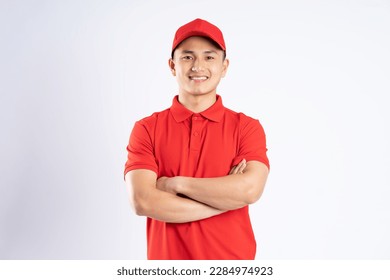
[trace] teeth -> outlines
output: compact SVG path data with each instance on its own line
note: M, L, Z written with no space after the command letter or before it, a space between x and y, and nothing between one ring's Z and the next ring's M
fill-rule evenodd
M205 80L208 78L206 77L191 77L192 80Z

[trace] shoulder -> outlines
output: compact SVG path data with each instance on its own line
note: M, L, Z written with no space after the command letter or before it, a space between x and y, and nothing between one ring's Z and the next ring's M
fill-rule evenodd
M137 121L136 120L136 125L141 125L149 128L155 126L158 120L167 117L169 113L169 108L159 112L155 112L152 114Z
M225 115L227 119L232 119L236 121L240 126L244 126L244 127L251 124L254 125L259 124L259 120L250 116L249 116L242 112L237 112L228 108L225 107Z

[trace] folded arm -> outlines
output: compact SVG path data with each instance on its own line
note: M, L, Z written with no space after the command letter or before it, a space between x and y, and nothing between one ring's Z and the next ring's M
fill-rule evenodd
M234 210L255 202L260 198L264 188L268 174L268 169L266 165L258 161L247 161L245 168L242 172L234 172L226 176L213 178L196 178L179 176L170 178L164 177L160 178L157 182L157 188L166 192L174 194L182 194L195 200L221 210L221 211Z
M155 172L144 169L129 171L125 177L127 189L129 194L129 199L137 215L146 216L157 220L174 223L183 223L203 219L225 212L200 202L178 196L172 193L162 191L156 188L156 184L157 176Z

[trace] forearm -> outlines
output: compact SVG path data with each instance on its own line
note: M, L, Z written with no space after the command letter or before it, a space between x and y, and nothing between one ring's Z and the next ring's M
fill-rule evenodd
M128 172L125 177L130 201L137 215L145 216L162 221L174 223L180 223L193 221L211 217L223 213L223 211L214 208L197 201L186 198L180 197L175 194L164 192L156 188L156 174L152 171L140 169Z
M173 194L157 190L146 199L138 199L138 204L136 208L136 211L138 215L146 216L158 220L171 223L181 223L199 220L211 217L223 213L224 211L217 209L203 203L186 198L183 198Z
M199 178L183 177L183 183L177 191L195 200L206 204L221 210L231 210L240 208L252 203L257 200L257 195L253 191L253 190L245 180L243 174L236 174L222 177L212 178Z
M227 176L212 178L174 177L172 181L168 179L164 187L174 192L183 194L195 200L224 211L229 210L237 209L257 201L260 197L263 191L268 173L268 168L263 164L259 162L249 162L243 173L233 174Z

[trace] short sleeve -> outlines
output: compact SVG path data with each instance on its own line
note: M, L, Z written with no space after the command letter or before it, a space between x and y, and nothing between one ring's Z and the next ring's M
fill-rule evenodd
M246 161L256 160L261 162L265 164L269 170L270 166L267 154L266 136L262 126L259 121L248 117L244 116L240 126L239 148L237 156L233 159L233 166L238 164L242 159L246 159Z
M158 168L155 157L154 152L153 143L151 134L148 130L145 122L139 121L135 123L135 124L130 136L129 142L127 148L128 155L125 165L124 176L128 172L132 170L139 169L148 169L158 174Z

